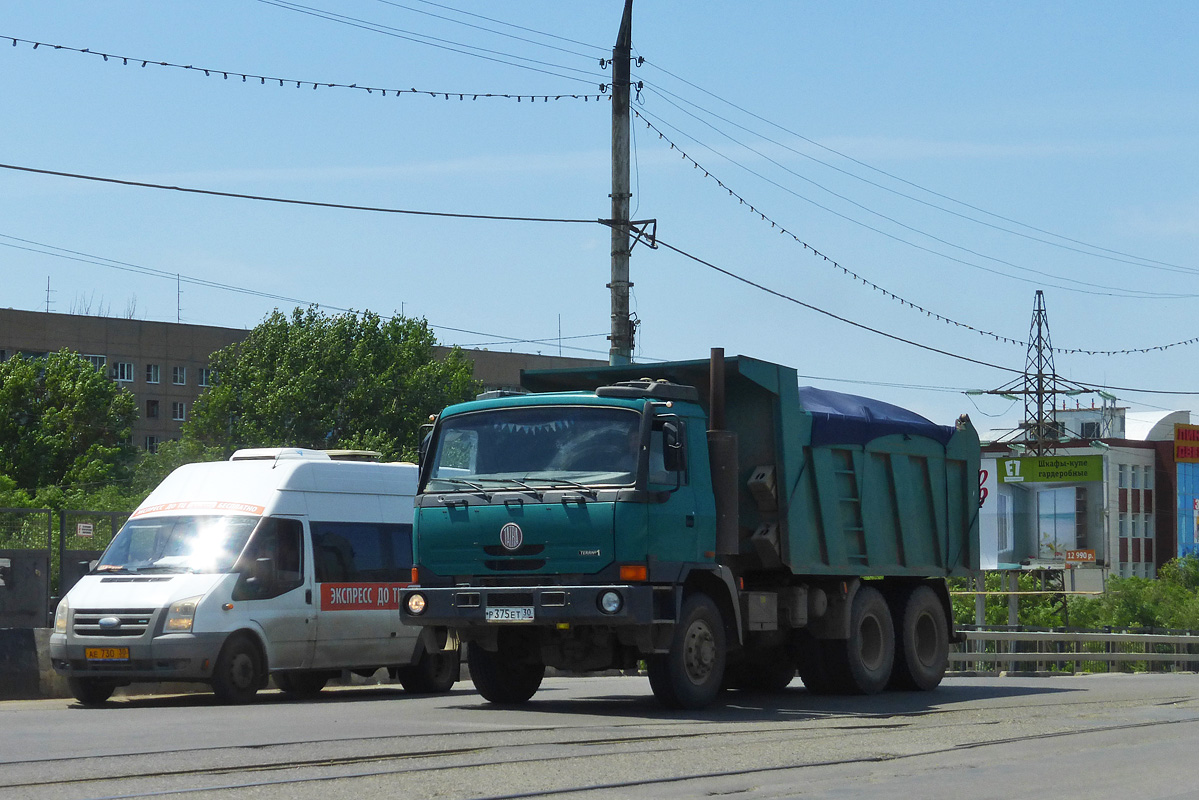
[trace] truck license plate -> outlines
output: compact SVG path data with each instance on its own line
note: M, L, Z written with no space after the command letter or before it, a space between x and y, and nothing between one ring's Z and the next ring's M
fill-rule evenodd
M85 648L85 656L88 661L125 661L129 660L129 649L126 647L116 647L112 648Z
M489 622L530 622L534 621L534 610L532 606L525 607L489 607L485 609L485 620Z

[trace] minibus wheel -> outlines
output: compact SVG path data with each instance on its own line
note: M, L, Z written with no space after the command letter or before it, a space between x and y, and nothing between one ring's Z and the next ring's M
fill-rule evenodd
M96 706L103 705L111 696L115 690L116 685L110 681L93 678L68 678L68 686L72 694L80 704L87 706Z
M227 640L217 660L210 685L221 702L238 704L249 702L264 682L263 660L257 645L246 635L234 635Z

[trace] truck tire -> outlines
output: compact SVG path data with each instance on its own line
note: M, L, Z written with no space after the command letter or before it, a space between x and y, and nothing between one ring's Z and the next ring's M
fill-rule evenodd
M518 705L527 702L537 691L544 677L545 664L525 662L513 657L510 647L504 647L504 639L501 635L499 650L491 652L475 644L468 645L467 659L470 675L475 688L484 699L499 705Z
M71 693L79 703L85 706L99 706L105 704L115 690L116 685L110 681L94 678L73 678L68 678L68 686Z
M416 664L402 667L397 670L397 677L404 689L410 693L421 694L444 693L449 691L460 676L460 652L456 648L450 651L432 653L424 650Z
M651 655L647 660L648 677L655 697L666 707L674 709L701 709L711 704L721 689L726 663L726 643L723 619L714 601L706 595L695 592L684 601L680 619L675 628L669 652Z
M851 607L849 638L845 645L845 662L850 683L850 691L859 694L875 694L885 689L891 676L895 655L895 633L888 604L881 592L871 586L863 585L856 593Z
M919 586L912 591L904 605L896 636L894 666L891 682L891 688L929 691L938 686L943 678L948 664L948 624L942 604L934 591L929 586Z
M218 657L210 683L217 697L222 703L241 704L249 702L263 684L265 674L262 657L255 643L244 635L234 635L227 640Z
M299 698L309 698L314 697L320 693L332 676L329 672L322 671L279 672L273 676L277 687L284 693Z

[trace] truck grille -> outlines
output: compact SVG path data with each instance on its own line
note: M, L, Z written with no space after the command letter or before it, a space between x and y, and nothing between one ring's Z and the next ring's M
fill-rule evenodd
M78 610L74 612L73 629L75 636L133 638L142 636L148 628L152 620L154 609L133 609L101 610ZM115 618L120 623L114 626L100 625L100 619Z
M495 571L528 571L540 569L546 565L546 559L512 559L510 560L487 560L482 563L489 569Z

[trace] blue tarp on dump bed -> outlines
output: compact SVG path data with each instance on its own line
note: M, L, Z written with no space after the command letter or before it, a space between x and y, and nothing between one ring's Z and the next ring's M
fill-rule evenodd
M854 444L863 445L876 438L894 434L921 435L945 445L955 432L954 428L936 424L911 411L877 400L809 387L799 387L799 395L802 406L813 418L811 446L835 444Z

